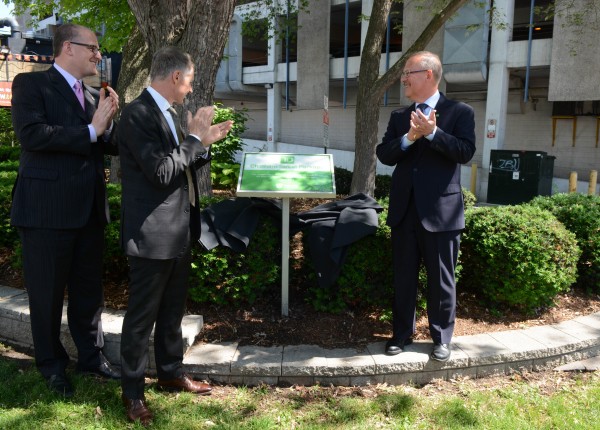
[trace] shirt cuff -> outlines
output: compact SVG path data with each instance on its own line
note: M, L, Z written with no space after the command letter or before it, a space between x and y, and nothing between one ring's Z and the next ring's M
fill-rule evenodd
M401 148L402 150L406 150L415 142L408 138L408 133L404 135L401 140Z
M437 126L436 126L431 134L430 134L424 137L430 141L432 141L437 130Z
M88 124L88 126L90 137L90 141L93 143L97 142L97 135L95 129L92 124Z
M111 119L111 123L109 128L104 132L103 137L106 141L109 139L113 129L114 123Z
M208 159L209 155L209 152L207 148L206 152L201 155L201 158ZM200 137L194 134L189 134L189 136L191 136L198 140L201 144L202 142L200 138Z

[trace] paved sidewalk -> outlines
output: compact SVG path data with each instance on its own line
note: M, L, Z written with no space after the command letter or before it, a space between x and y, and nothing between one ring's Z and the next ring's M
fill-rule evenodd
M569 371L571 363L600 355L600 312L554 325L540 326L524 329L454 337L451 358L446 364L429 360L432 343L418 341L407 347L404 353L394 356L384 355L384 342L371 343L364 350L348 349L327 349L313 345L295 345L271 347L241 346L234 342L213 344L192 345L202 326L202 316L192 315L184 317L183 327L186 355L184 362L187 371L195 377L230 384L256 385L261 383L288 385L330 385L357 386L380 383L397 384L425 384L434 379L449 379L466 376L474 378L523 370L538 370L563 366ZM0 341L32 348L27 295L23 290L0 286ZM103 327L105 334L105 354L111 362L118 363L123 311L107 310L103 315ZM63 320L62 340L71 356L75 356L76 352L68 331L65 310ZM594 369L589 360L585 369ZM150 349L152 354L152 339Z

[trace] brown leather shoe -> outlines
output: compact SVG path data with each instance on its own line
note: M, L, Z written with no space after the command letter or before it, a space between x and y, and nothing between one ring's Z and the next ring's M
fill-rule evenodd
M204 383L195 381L187 374L183 373L180 377L174 379L168 380L163 380L159 379L158 382L159 387L166 390L175 391L184 391L194 393L201 395L208 395L211 393L212 389L209 384Z
M139 420L141 425L145 427L149 426L152 422L153 418L153 414L148 408L146 404L145 399L129 399L122 395L122 401L125 406L126 410L126 414L129 420L133 422Z

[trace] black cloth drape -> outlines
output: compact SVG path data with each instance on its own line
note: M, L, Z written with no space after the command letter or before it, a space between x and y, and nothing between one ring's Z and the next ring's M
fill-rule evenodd
M294 234L301 230L308 229L309 253L316 271L319 285L323 287L329 287L335 283L341 271L349 245L368 235L375 233L378 227L378 215L383 209L373 198L365 194L359 193L345 199L326 203L309 210L290 215L290 235ZM245 250L258 224L260 216L264 214L273 217L281 223L281 201L273 199L240 197L219 202L201 211L201 236L199 241L208 251L220 245L228 247L240 253Z

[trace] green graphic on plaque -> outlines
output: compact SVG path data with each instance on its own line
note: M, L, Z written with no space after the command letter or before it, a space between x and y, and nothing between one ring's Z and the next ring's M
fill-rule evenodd
M308 192L335 193L334 182L332 171L332 160L329 154L289 154L267 153L245 153L239 187L239 191Z

